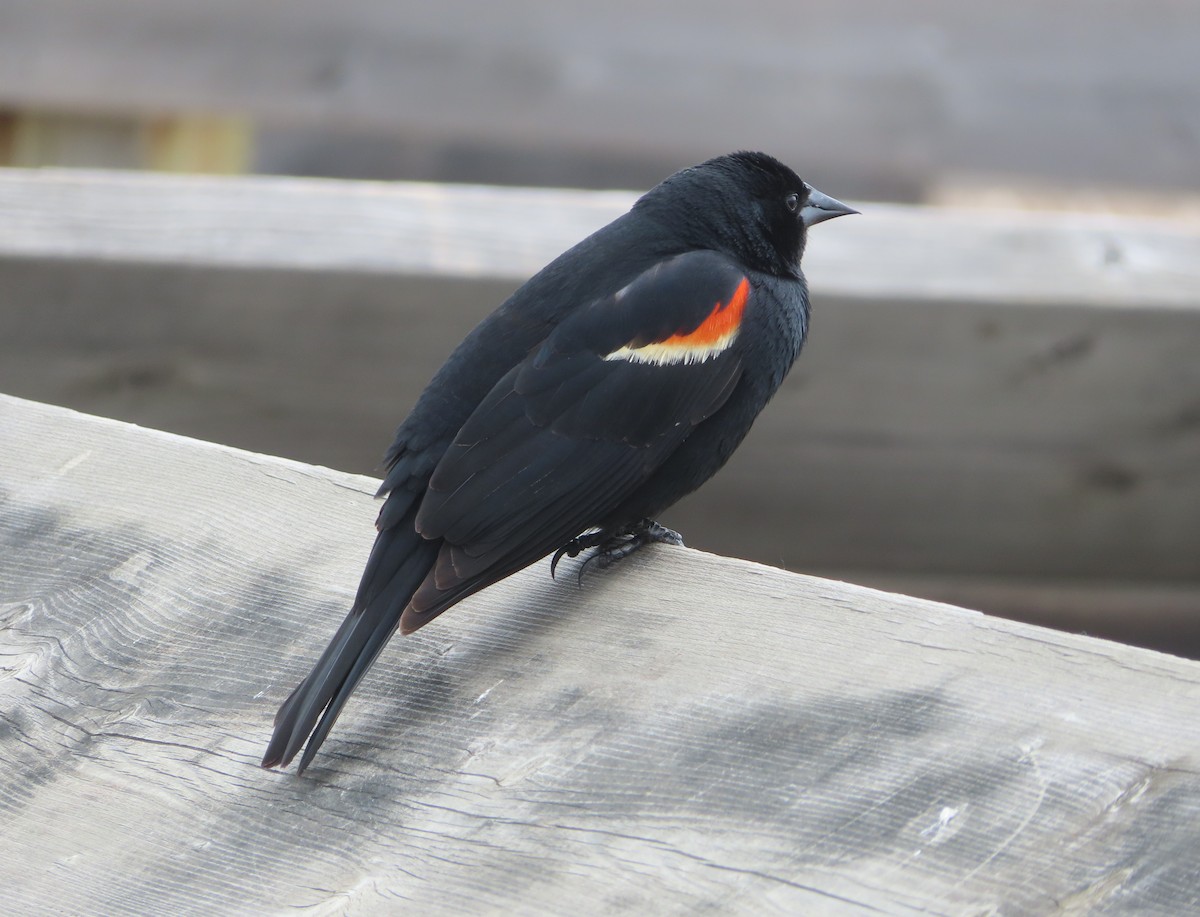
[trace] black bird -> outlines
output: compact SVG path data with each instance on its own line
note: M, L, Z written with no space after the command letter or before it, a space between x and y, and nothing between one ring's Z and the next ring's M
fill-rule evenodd
M683 543L677 534L651 520L721 469L794 364L806 335L809 310L806 282L799 266L809 226L855 211L806 184L790 169L764 153L738 152L678 172L641 197L629 211L548 264L470 333L439 370L401 426L387 455L377 536L351 610L311 672L281 706L262 766L287 765L308 740L298 770L306 769L349 696L395 630L410 634L462 599L550 554L575 556L589 547L602 567L650 542Z

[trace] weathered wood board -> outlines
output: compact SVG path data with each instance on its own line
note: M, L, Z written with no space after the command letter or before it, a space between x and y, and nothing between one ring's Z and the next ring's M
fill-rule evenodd
M684 549L650 551L578 587L570 574L554 583L542 563L473 599L383 654L306 778L257 768L275 707L307 667L346 608L372 534L374 481L0 396L0 886L12 913L196 914L347 913L697 914L1188 914L1200 907L1200 664Z
M0 169L0 257L230 267L258 270L358 271L469 279L522 281L572 244L627 210L638 195L634 192L396 182L353 182L303 178L178 176L81 169ZM1186 221L1051 212L993 211L857 202L866 213L813 231L804 262L814 290L828 296L905 302L942 301L1196 311L1200 276L1200 230Z
M1200 259L1200 232L1181 224L1049 214L995 213L863 204L864 215L817 228L805 259L816 305L812 337L794 373L725 472L669 516L695 546L806 571L869 580L1039 620L1069 619L1073 627L1200 652ZM629 206L632 194L270 179L229 180L0 170L0 390L337 468L370 472L415 396L458 339L523 279L569 245ZM1147 589L1171 598L1147 604Z
M1003 9L946 0L901 5L885 0L754 0L737 4L619 0L601 5L509 3L292 0L286 4L252 1L8 0L0 6L0 106L157 116L185 111L244 113L286 135L265 140L259 165L277 170L328 169L347 176L419 170L425 175L529 183L597 181L639 186L692 161L739 147L763 147L803 166L829 192L913 200L946 178L983 176L1019 187L1029 175L1053 181L1194 192L1200 179L1196 154L1200 125L1200 7L1177 0L1057 0L1011 0Z

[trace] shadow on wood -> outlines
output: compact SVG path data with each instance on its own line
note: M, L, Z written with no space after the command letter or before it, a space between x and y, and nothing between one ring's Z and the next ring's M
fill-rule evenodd
M510 578L384 653L305 779L257 767L275 707L305 670L348 605L372 535L374 481L0 396L0 813L0 879L13 911L208 914L320 907L327 912L455 914L518 909L531 913L692 913L707 907L730 913L1128 912L1181 915L1200 907L1199 663L990 618L972 612L686 550L654 549L576 588L570 576L553 583L543 563Z

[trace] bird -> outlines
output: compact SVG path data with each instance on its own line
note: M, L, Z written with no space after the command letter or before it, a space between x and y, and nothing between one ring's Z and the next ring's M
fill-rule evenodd
M594 549L589 560L604 568L650 543L682 544L681 535L655 521L661 512L700 486L724 465L787 375L806 340L810 302L801 263L809 227L857 211L802 181L792 169L765 153L740 150L676 172L640 197L627 212L559 256L520 287L458 345L417 400L385 455L377 531L352 607L313 669L281 706L261 766L287 766L303 747L298 773L307 769L350 695L394 633L411 634L459 601L552 554L551 575L560 559Z

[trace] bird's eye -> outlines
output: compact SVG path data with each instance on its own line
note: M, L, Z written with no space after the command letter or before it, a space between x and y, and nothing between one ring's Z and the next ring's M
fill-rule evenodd
M797 212L800 202L799 194L793 192L787 195L785 199L785 203L789 211L793 213Z

